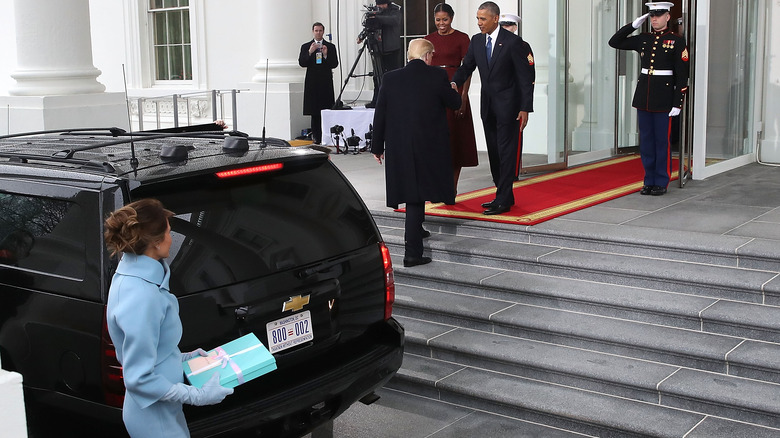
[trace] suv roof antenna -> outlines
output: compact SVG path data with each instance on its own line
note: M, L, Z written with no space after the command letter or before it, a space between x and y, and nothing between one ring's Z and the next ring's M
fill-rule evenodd
M130 111L130 106L128 94L127 89L127 82L124 62L122 65L123 77L126 105L129 132L130 136L131 158L130 162L131 166L134 171L137 169L139 162L136 156L135 151L135 147L133 139L133 134ZM140 117L140 110L139 115Z
M266 141L266 124L267 102L268 76L268 71L269 61L267 57L266 61L265 78L264 106L263 120L262 137L262 145L263 147L267 146Z

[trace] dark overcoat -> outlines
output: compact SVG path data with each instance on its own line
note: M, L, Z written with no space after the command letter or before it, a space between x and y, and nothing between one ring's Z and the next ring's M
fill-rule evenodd
M399 203L432 201L453 204L455 195L447 119L446 108L458 109L461 104L460 94L450 87L447 74L443 69L426 65L421 59L411 61L403 68L387 72L383 78L375 110L372 153L378 155L385 154L386 192L388 206L396 208Z
M333 82L332 69L338 66L338 59L336 46L324 40L323 45L327 46L328 57L320 64L316 64L316 52L310 55L308 51L313 41L313 39L301 46L299 57L299 66L306 68L304 88L303 111L303 115L311 115L318 112L323 109L330 109L335 102Z

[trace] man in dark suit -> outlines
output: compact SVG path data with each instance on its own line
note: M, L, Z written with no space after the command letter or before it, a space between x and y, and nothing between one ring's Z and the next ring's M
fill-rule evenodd
M305 77L303 109L303 115L311 115L312 133L312 138L315 144L320 144L322 139L321 118L321 110L331 108L335 101L332 73L332 69L338 66L337 48L331 43L324 40L324 27L323 23L315 22L312 27L314 39L302 45L299 56L299 65L307 69Z
M492 177L496 188L495 200L483 204L485 215L507 213L515 202L512 189L518 158L518 135L527 125L529 113L533 111L533 97L535 76L534 59L530 46L523 39L499 26L500 8L491 1L481 4L477 12L477 20L481 33L473 36L469 48L461 66L453 78L453 82L460 87L477 67L481 81L481 114L486 140Z
M373 139L371 151L380 165L385 158L387 206L395 208L401 203L406 203L404 266L408 267L430 263L431 257L423 257L423 238L431 235L423 227L425 201L442 202L453 205L455 197L451 161L446 108L457 109L461 106L461 96L449 85L447 73L441 68L430 66L433 53L433 43L424 39L416 39L410 42L408 54L409 63L403 68L388 72L383 79L375 108Z

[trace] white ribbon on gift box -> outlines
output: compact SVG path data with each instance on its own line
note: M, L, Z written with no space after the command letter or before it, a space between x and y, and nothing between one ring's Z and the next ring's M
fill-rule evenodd
M187 374L188 378L189 377L200 374L204 372L220 366L224 368L230 361L231 363L232 358L245 353L261 347L263 345L260 343L252 346L238 352L231 354L224 353L218 352L218 355L214 358L218 360L196 371ZM215 351L222 348L218 347Z

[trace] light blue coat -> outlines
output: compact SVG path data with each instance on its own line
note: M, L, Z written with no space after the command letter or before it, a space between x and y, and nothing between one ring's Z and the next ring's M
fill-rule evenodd
M183 382L184 378L180 351L178 347L182 332L178 303L175 296L169 292L170 268L165 260L159 261L147 256L124 253L111 282L107 308L107 323L110 336L115 346L118 361L122 365L126 391L123 409L123 420L131 437L190 437L181 403L159 401L174 384Z

